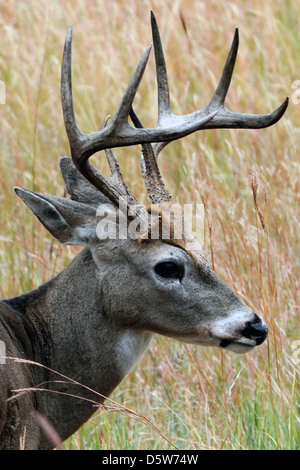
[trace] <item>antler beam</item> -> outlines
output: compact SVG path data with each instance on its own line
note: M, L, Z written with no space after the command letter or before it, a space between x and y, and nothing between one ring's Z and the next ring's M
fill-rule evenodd
M129 116L132 111L132 104L145 70L151 49L151 44L146 50L125 92L116 113L111 121L95 133L85 134L78 129L75 117L72 94L71 63L72 28L69 28L66 38L63 57L61 82L62 104L65 125L70 145L72 158L76 167L89 181L106 195L113 203L117 204L119 196L130 195L133 201L137 202L124 183L119 188L116 183L119 178L108 178L100 173L94 166L89 163L89 157L98 151L112 148L139 144L143 144L143 158L145 169L144 177L148 190L154 181L160 181L160 187L161 195L156 198L153 192L150 196L152 200L169 200L170 196L164 186L157 166L154 162L162 148L168 143L202 129L223 128L261 128L270 126L277 122L283 115L288 105L288 98L274 111L268 114L244 114L229 111L225 106L225 100L230 84L238 49L238 29L235 32L231 48L218 86L209 104L201 110L185 115L175 115L170 107L169 89L165 61L158 27L153 12L151 12L151 23L156 65L156 69L158 93L158 123L156 128L144 128L137 119L133 120L135 127L131 126L128 121ZM151 176L151 172L157 175Z

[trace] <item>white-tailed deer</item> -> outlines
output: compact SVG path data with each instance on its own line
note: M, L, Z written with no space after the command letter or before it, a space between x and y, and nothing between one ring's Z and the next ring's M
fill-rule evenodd
M52 449L55 443L40 422L43 416L63 441L76 431L95 411L94 401L109 396L149 346L154 334L165 335L185 342L218 347L243 353L262 343L267 335L267 327L256 314L239 299L211 268L205 258L200 245L188 232L180 211L171 218L168 209L173 202L164 184L157 165L157 157L165 144L202 129L219 128L263 128L276 123L286 111L287 99L274 113L258 115L234 113L224 106L238 50L238 31L235 35L217 90L206 107L191 114L179 116L171 111L166 67L158 29L153 13L151 18L158 87L158 123L156 128L145 129L131 107L147 63L151 47L147 48L113 118L105 121L100 131L86 135L77 128L73 107L71 77L71 28L67 34L62 64L62 103L65 125L73 158L61 158L60 166L70 198L56 197L15 188L16 193L60 243L82 245L86 248L56 277L32 292L0 302L0 339L5 346L6 359L0 361L0 449ZM138 144L142 146L142 173L149 196L156 209L156 215L150 219L149 210L137 201L125 183L112 148ZM101 218L97 209L100 204L110 204L106 216L118 221L124 212L128 226L137 218L143 230L135 237L100 237L96 226ZM104 149L111 169L111 178L100 173L89 161L89 156ZM175 238L174 233L177 222L183 222L182 236ZM169 238L163 238L161 228L166 222L170 229ZM72 380L65 380L56 371ZM116 212L120 202L122 212ZM151 237L155 230L159 237Z

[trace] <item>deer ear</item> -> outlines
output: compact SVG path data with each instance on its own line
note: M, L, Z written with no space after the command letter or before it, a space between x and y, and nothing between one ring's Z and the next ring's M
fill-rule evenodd
M103 194L84 178L76 168L71 158L67 157L62 157L59 162L62 175L65 183L66 189L72 200L73 200L95 206L96 207L100 204L111 204L110 200L103 195Z
M96 210L94 207L74 201L69 199L32 192L18 187L13 188L16 193L32 211L49 232L63 244L88 245L96 238Z

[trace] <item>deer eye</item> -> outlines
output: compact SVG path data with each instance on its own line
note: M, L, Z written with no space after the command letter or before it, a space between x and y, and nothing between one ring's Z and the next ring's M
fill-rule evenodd
M166 278L170 278L177 279L181 280L183 276L183 267L175 262L173 261L166 261L158 263L155 267L155 272L160 276Z

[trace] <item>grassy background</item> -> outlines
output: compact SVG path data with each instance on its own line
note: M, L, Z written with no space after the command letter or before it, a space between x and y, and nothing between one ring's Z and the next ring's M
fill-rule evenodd
M299 321L299 201L300 95L292 84L300 78L300 3L287 0L261 1L139 0L116 1L0 0L1 49L0 54L0 78L6 84L6 105L0 105L1 140L0 145L0 297L10 297L36 287L52 277L68 264L79 249L59 246L11 191L14 185L58 195L63 195L63 183L58 171L58 157L68 154L68 142L64 130L60 102L60 67L64 38L69 25L74 23L73 58L74 94L78 123L82 130L91 132L98 128L106 114L113 114L135 67L150 39L149 8L154 10L160 27L168 68L173 108L178 113L191 112L207 104L217 83L237 25L240 31L240 50L227 104L230 109L242 112L264 113L273 110L289 95L292 99L284 118L272 128L261 130L217 130L197 133L167 147L161 156L160 165L170 190L181 202L204 201L206 209L206 252L217 272L268 324L270 333L266 342L254 352L242 357L229 353L182 344L158 336L150 351L111 396L120 406L113 404L96 412L94 418L63 445L68 449L292 449L300 448L299 415L299 366L293 360L293 341L300 340ZM154 126L156 122L156 95L153 53L135 102L135 107L145 126ZM139 196L145 192L139 177L139 149L131 148L117 151L122 168L133 191ZM97 165L107 172L103 158L97 158ZM130 408L135 414L124 411L123 406Z

